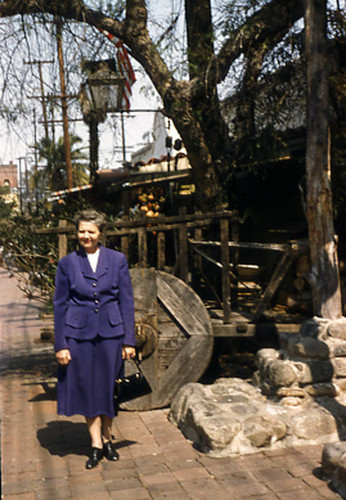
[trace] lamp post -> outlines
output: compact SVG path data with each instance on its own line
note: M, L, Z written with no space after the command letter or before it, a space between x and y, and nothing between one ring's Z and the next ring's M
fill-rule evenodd
M79 96L80 98L84 122L89 125L90 141L90 182L94 183L98 167L98 151L99 147L98 128L98 124L105 121L107 113L122 110L122 102L125 80L117 71L116 64L114 59L108 59L97 61L85 61L82 67L88 76L87 80L82 84Z

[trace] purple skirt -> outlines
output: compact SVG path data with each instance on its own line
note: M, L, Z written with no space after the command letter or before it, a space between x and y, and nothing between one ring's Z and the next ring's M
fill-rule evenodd
M71 338L67 339L72 361L66 366L58 366L58 384L57 388L58 414L69 416L79 414L88 417L95 417L101 415L106 415L113 418L115 414L113 400L113 395L115 380L122 376L123 368L122 351L123 337L113 338L103 338L98 335L95 339L82 341Z

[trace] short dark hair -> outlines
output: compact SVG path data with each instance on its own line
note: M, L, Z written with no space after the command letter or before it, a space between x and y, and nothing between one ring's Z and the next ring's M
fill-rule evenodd
M102 232L105 226L107 219L106 215L93 209L88 209L80 212L75 216L74 220L77 230L78 230L80 222L89 222L95 224L98 228L100 232Z

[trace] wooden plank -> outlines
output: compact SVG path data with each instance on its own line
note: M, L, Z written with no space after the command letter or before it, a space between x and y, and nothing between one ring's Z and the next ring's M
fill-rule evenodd
M256 322L260 318L264 311L267 307L269 303L283 279L292 263L294 256L294 252L290 251L286 251L282 256L279 261L264 292L260 300L255 309L253 317L253 322Z
M146 232L145 227L141 227L137 230L138 234L138 262L141 267L147 267L147 255L148 251L147 246L147 236Z
M207 312L202 301L185 283L174 278L169 282L169 275L162 272L158 272L157 279L158 298L174 318L176 322L178 322L188 335L211 335L211 323ZM176 283L172 284L174 280Z
M222 290L223 312L224 313L223 318L224 323L229 323L230 319L231 310L230 295L230 286L229 263L229 249L228 245L229 239L229 227L228 220L222 219L220 222L220 230L221 252L222 274Z
M225 338L229 337L234 338L249 337L253 337L260 332L261 329L270 329L275 334L279 334L280 332L289 333L299 333L301 327L301 323L291 323L287 324L283 323L282 324L278 323L261 323L260 325L252 323L234 323L226 325L221 323L215 322L212 319L213 333L214 338Z
M206 365L206 361L209 362L212 353L213 345L212 337L206 336L192 336L174 359L159 382L159 400L161 404L169 404L176 393L184 384L198 380L205 370Z
M108 230L106 233L107 237L112 236L118 236L129 235L138 233L138 227L144 227L147 232L156 232L161 231L163 232L175 230L179 230L181 223L163 224L158 224L154 225L150 223L151 219L147 219L149 220L141 226L136 225L136 227L130 228L126 228L114 230ZM186 225L188 229L203 228L207 228L211 225L216 223L218 221L211 220L203 221L187 222ZM154 220L157 221L157 219Z
M129 235L126 235L121 238L121 252L125 255L128 260L129 258ZM125 221L129 219L129 217L128 215L124 215L121 219Z
M59 233L58 240L58 251L59 259L60 259L67 255L68 250L68 246L67 237L66 233ZM61 219L59 219L59 229L65 229L67 226L67 220Z
M217 261L204 252L197 248L194 248L193 251L200 255L207 260L215 265L219 268L222 269L222 263ZM229 263L229 267L228 270L232 277L236 278L236 277L232 271L231 269L231 265Z
M229 241L228 243L229 247L242 248L252 249L257 250L268 250L284 252L291 250L297 253L306 253L309 249L309 243L307 239L301 239L299 240L291 240L290 242L281 244L277 243L267 243L247 242ZM201 246L221 246L221 242L217 241L211 241L199 240L190 238L188 242L192 245Z
M130 273L134 293L135 309L135 320L137 324L149 324L157 333L158 329L158 310L157 297L156 274L155 269L139 268L131 268ZM148 358L143 360L142 367L144 373L153 391L157 390L158 376L158 362L157 345L154 353Z
M238 301L239 272L239 256L240 250L238 246L230 248L230 257L232 265L233 273L234 278L233 279L231 290L231 303L233 308L237 308L239 304ZM239 223L235 223L231 225L231 240L239 244Z
M188 283L188 238L187 227L185 223L181 223L179 229L179 237L178 235L179 241L179 276L184 282ZM185 207L181 208L181 212L186 211Z
M200 271L202 270L202 260L201 256L197 255L195 255L194 258L194 264L196 268ZM202 240L202 228L196 228L194 232L194 236L195 240Z
M290 248L290 244L276 244L256 243L233 241L229 241L228 246L232 248L243 248L259 250L270 250L284 252ZM221 246L221 242L217 241L206 241L195 239L190 238L189 241L192 245L205 246Z
M219 324L212 321L213 333L214 338L231 337L254 337L256 333L256 324Z
M158 230L156 226L160 226L165 223L169 225L177 223L178 224L183 222L187 223L194 222L199 222L203 225L207 225L211 223L216 223L220 219L226 219L238 221L238 211L222 211L220 212L211 212L191 214L170 216L163 216L151 218L146 217L142 219L130 220L121 220L112 222L107 224L105 230L107 235L111 234L112 228L136 228L150 224L152 226L152 230ZM63 228L41 228L34 231L38 234L45 234L68 233L75 231L75 226L70 224Z
M158 270L164 270L165 264L166 243L166 240L165 233L161 231L157 233L157 266Z

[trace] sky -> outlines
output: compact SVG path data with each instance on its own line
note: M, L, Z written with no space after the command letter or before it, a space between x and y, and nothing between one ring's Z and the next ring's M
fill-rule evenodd
M122 134L121 119L119 114L114 115L109 114L105 123L99 124L99 137L100 141L99 154L99 162L100 168L116 168L122 166L123 156L123 139L126 146L126 161L131 160L131 152L139 149L153 136L151 134L155 112L135 112L124 113L124 123L125 135ZM15 132L10 132L4 120L0 121L0 164L7 164L12 161L18 164L20 157L25 157L29 168L34 165L34 155L31 147L34 143L34 127L27 123L17 126ZM161 107L160 99L144 72L139 70L138 62L132 60L137 80L132 87L131 110L155 110ZM166 23L171 11L180 8L183 4L183 0L149 0L148 4L151 13L155 13L154 20L149 29L162 31L162 27ZM83 122L71 122L69 131L82 137L84 147L89 148L89 129ZM37 138L43 137L43 125L37 124ZM62 136L62 125L56 124L56 137ZM44 52L40 54L42 59L50 56ZM38 111L36 115L40 114L40 106L36 107ZM36 121L43 120L39 116Z
M113 168L120 166L123 158L122 143L123 139L120 114L109 114L105 123L99 124L99 132L100 146L99 151L101 168ZM11 161L18 163L18 157L27 157L29 164L33 162L33 151L29 146L35 143L33 127L29 127L29 131L25 126L17 128L16 132L10 132L3 120L0 124L0 164L7 164ZM124 121L126 153L126 161L130 160L131 152L141 147L144 141L151 137L150 133L153 124L154 112L132 112L124 114ZM140 109L153 110L160 108L159 97L145 96L141 90L143 86L150 85L148 79L136 71L137 80L132 87L131 109L136 110ZM88 148L89 128L82 122L70 122L70 131L80 136ZM62 136L62 125L56 124L56 137ZM43 133L43 126L38 124L38 136Z

